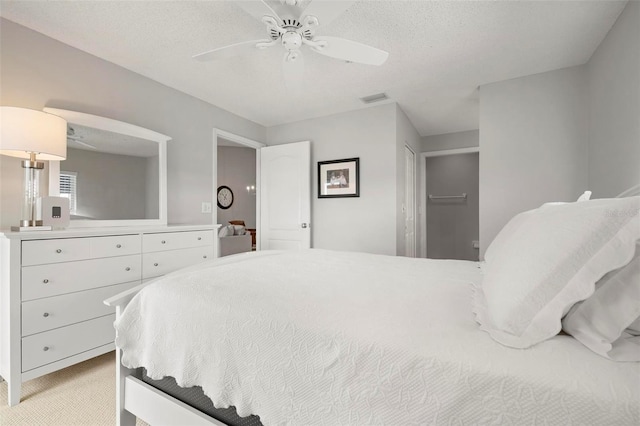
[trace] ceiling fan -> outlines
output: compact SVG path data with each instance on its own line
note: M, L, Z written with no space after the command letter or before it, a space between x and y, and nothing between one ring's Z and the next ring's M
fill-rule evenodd
M301 49L305 45L316 53L345 61L373 65L382 65L388 57L388 52L357 42L337 37L323 36L316 36L315 32L318 27L328 24L349 8L356 1L300 0L280 0L285 13L294 17L285 16L281 18L265 0L237 1L237 5L263 23L266 27L268 39L247 41L215 49L193 56L195 60L203 61L218 60L250 53L259 49L265 49L280 43L285 49L283 64L286 80L301 76L303 69L303 59ZM300 14L300 5L309 4Z
M94 150L98 149L94 146L85 142L83 142L84 136L78 135L76 135L76 132L74 128L70 126L68 126L67 131L67 142L71 141L72 145L74 143Z

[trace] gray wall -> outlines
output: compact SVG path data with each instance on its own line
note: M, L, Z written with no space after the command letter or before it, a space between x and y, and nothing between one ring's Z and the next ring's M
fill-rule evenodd
M640 3L632 0L625 8L608 34L585 65L481 86L480 91L480 231L481 256L497 233L511 217L522 211L537 207L546 201L574 201L585 189L593 190L593 197L613 197L640 182L640 51L637 46L640 35Z
M478 260L479 250L472 247L472 242L479 239L479 219L478 215L479 201L479 153L474 153L455 155L448 155L426 158L426 191L425 195L432 194L436 196L459 195L466 193L467 199L435 200L427 200L426 206L427 210L426 224L427 228L427 257L437 259L449 259Z
M77 172L77 215L87 219L116 220L158 218L156 205L155 215L146 217L147 165L147 158L104 153L78 149L67 149L67 160L60 162L60 170ZM156 179L153 189L157 190L158 184Z
M312 207L311 216L312 246L318 248L365 252L395 255L396 251L396 104L386 104L374 107L267 128L267 142L271 145L307 140L311 140L312 176ZM317 161L360 157L360 198L317 199Z
M45 106L74 110L116 119L147 128L170 136L172 140L168 144L168 220L172 223L212 223L212 214L201 214L201 201L215 202L213 183L213 128L215 127L262 142L266 139L266 129L262 126L113 64L59 42L2 18L0 22L0 74L0 104L41 110ZM22 178L19 160L0 155L0 196L2 212L0 227L7 227L16 223L20 215L20 194Z
M252 185L256 185L256 149L250 148L218 146L218 166L217 177L218 186L226 185L233 191L234 197L234 201L231 207L227 209L218 208L214 200L214 205L217 209L217 215L218 223L225 225L231 220L245 220L245 225L249 228L256 228L256 195L247 192L246 187Z
M574 201L587 187L587 111L586 71L584 65L486 85L480 87L480 202L479 207L481 258L489 244L507 221L517 213L537 207L547 201Z
M587 64L590 102L589 127L588 186L594 197L613 197L640 182L640 49L638 45L640 38L640 2L630 0L615 24Z
M471 130L469 131L457 132L446 134L428 136L421 138L421 152L427 152L466 148L475 147L479 147L479 130Z

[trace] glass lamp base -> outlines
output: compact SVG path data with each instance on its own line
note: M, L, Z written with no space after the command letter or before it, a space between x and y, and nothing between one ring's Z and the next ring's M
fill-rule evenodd
M50 231L52 230L52 226L47 225L45 226L12 226L11 229L12 232L25 232L44 231Z
M42 220L21 220L20 223L20 227L36 227L44 225Z

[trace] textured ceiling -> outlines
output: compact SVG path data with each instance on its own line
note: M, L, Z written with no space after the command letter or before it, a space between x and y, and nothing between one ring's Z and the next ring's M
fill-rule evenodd
M234 43L265 38L264 26L231 1L1 1L0 16L266 126L270 126L364 107L359 97L384 92L403 109L422 136L478 129L478 85L586 63L625 6L626 1L358 1L331 23L318 29L315 34L341 37L367 44L390 52L388 61L380 67L343 62L304 49L305 77L301 90L293 92L285 87L282 67L283 47L275 46L252 55L205 63L192 60L192 55Z

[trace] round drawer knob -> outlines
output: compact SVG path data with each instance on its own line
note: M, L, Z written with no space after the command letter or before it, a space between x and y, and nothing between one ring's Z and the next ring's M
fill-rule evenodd
M58 252L58 254L62 252L62 250L61 249L57 249L56 252L57 254Z
M117 244L116 247L117 248L121 248L122 247L121 244Z
M49 281L48 279L44 279L43 282L44 283L46 284L50 282Z
M43 351L45 351L45 352L49 350L50 348L48 346L44 346L46 347L43 347Z
M203 259L204 257L206 260L207 256L208 255L203 255Z
M158 264L159 263L154 263L154 267L155 265L157 268Z
M164 240L161 241L162 244L166 244L166 241Z
M47 318L48 316L49 318L49 313L45 312L43 315L43 317Z
M125 269L126 271L130 271L132 269L130 267L126 267Z
M198 237L197 240L199 241L203 238L200 237Z

